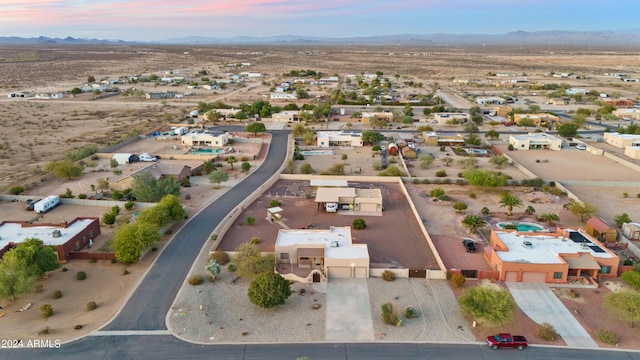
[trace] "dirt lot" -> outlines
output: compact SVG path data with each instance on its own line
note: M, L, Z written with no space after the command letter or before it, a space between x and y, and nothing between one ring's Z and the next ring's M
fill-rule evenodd
M427 244L423 241L418 225L411 213L398 186L391 184L372 184L360 183L351 185L366 188L381 188L383 195L384 210L381 216L344 215L341 211L334 213L327 213L322 209L318 209L313 199L306 199L304 195L309 182L293 182L280 180L269 191L246 209L223 238L218 249L232 251L242 243L248 241L253 237L258 237L261 241L258 246L263 251L273 251L278 231L281 227L277 224L266 222L266 210L269 206L269 202L274 199L280 201L285 225L292 229L306 228L313 224L320 229L325 229L331 226L350 226L356 217L365 219L367 226L365 230L352 230L353 243L367 243L371 263L383 265L420 269L437 268L437 264ZM244 225L247 216L256 217L256 223L252 226ZM404 246L397 246L400 242Z

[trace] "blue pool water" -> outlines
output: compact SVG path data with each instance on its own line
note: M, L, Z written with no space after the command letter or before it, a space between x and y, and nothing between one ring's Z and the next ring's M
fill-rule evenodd
M222 153L222 150L220 149L215 149L202 148L198 149L194 149L190 151L191 154L202 155L218 155Z
M541 226L536 224L528 223L515 223L517 227L517 230L521 232L527 232L540 231L544 229L545 228ZM501 228L503 228L507 225L512 225L512 223L498 223L497 226Z

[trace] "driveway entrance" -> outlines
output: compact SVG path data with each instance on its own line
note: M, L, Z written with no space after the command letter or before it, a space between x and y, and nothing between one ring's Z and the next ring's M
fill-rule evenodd
M374 341L374 334L369 292L368 290L367 279L361 279L353 278L347 279L330 277L327 283L327 294L325 340L330 341L350 342L353 341Z
M522 311L534 321L539 324L546 322L552 325L569 347L584 348L598 348L597 344L552 291L547 284L541 283L507 282L506 283L515 301Z

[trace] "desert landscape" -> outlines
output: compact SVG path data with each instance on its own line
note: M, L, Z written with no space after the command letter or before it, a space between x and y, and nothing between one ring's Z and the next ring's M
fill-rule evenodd
M456 105L450 104L448 110L473 106L476 96L515 96L520 100L513 107L527 108L532 105L573 114L577 109L598 107L585 101L562 106L549 104L544 89L532 86L505 86L495 73L512 73L532 84L562 83L638 101L640 82L623 82L607 73L632 72L640 67L640 56L623 49L585 49L532 47L464 46L451 47L335 46L230 46L224 47L128 45L94 46L18 45L0 47L0 110L4 131L0 133L0 193L8 196L14 187L24 187L22 194L34 199L71 190L75 195L96 193L92 185L116 174L108 162L114 145L118 152L164 154L161 163L185 166L185 160L173 159L190 151L178 139L153 135L170 132L176 126L201 128L218 125L242 130L247 123L229 117L214 124L203 116L190 115L205 103L221 102L235 108L265 100L279 109L292 102L299 106L329 101L333 92L346 85L347 76L381 73L393 89L397 102L347 105L344 115L334 108L333 121L305 124L311 129L369 129L363 123L347 122L353 114L379 108L401 110L411 98L455 97ZM134 265L111 264L107 261L73 260L38 283L41 290L20 295L15 303L5 302L0 324L14 337L32 337L47 327L55 337L67 342L95 331L113 317L158 255L154 251ZM393 164L408 170L406 187L448 269L470 264L489 271L481 253L465 254L459 241L463 236L475 239L479 247L488 246L486 233L471 235L459 224L464 214L478 214L484 206L497 216L505 211L497 206L501 190L510 190L525 201L517 216L529 220L523 210L533 205L537 214L551 212L559 215L558 225L583 227L585 223L565 209L568 196L552 196L538 188L524 186L485 191L456 183L465 167L458 162L446 164L442 158L460 158L452 147L417 145L420 152L434 157L433 165L423 169L417 161L393 157ZM308 313L312 303L325 304L325 289L318 287L311 296L292 295L292 305L274 315L277 321L308 318L279 333L270 332L271 313L253 310L246 297L247 279L236 280L226 269L215 283L194 287L185 284L167 318L171 330L181 338L200 343L323 341L324 308ZM501 136L493 145L544 181L568 181L567 188L581 199L595 204L599 216L610 222L623 211L633 218L640 213L636 171L610 159L573 149L558 151L508 151L508 133L526 130L484 122L478 131L498 130ZM286 193L293 182L279 181L243 212L222 240L220 250L231 251L255 235L265 239L259 246L263 252L272 251L276 228L267 223L244 227L241 223L248 215L261 219L270 199L280 199L292 228L307 226L310 219L322 226L351 224L351 218L304 212L314 204L302 194ZM404 328L388 328L378 316L374 320L376 341L445 341L436 327L446 327L462 341L480 341L497 329L473 325L473 320L462 315L457 307L449 309L433 303L423 309L424 315ZM358 235L372 247L372 262L410 267L436 266L432 253L417 245L414 253L393 253L373 245L397 234L418 238L420 226L411 218L398 189L390 185L374 185L383 188L389 214L412 222L402 225L367 218L372 235ZM616 276L598 289L578 289L578 296L570 297L564 289L555 291L592 337L602 328L613 330L620 336L620 348L640 349L637 330L612 317L602 305L604 296L623 285ZM344 175L377 176L380 154L367 145L362 147L334 146L332 155L312 155L291 163L294 174L307 162L317 175L339 162L344 164ZM373 314L388 297L389 287L402 304L420 305L420 298L433 296L434 288L451 299L480 282L471 279L461 288L449 287L446 281L425 284L403 278L389 286L378 278L368 280ZM230 177L217 188L204 175L190 177L191 186L180 189L180 198L190 217L249 175L220 158L216 160ZM328 77L339 77L338 83L303 82L308 99L270 101L269 94L283 82L295 82L291 70L311 70ZM44 170L48 162L72 158L75 150L94 145L102 157L80 159L84 170L77 179L61 179ZM420 139L419 127L429 126L435 131L465 133L463 125L433 125L432 116L421 111L428 105L415 105L412 124L398 122L384 133L398 139L398 132L415 131L414 139ZM269 137L230 130L238 136L264 140L260 143L235 140L233 152L256 169L262 164ZM57 223L79 216L101 217L110 207L65 205L35 221ZM535 334L535 323L518 309L514 320L501 330L525 334L533 344L565 345L561 339L548 343ZM1 201L0 220L33 221L22 202ZM104 225L94 247L108 253L113 226ZM605 132L604 127L592 124L582 130L589 145L607 150L607 145L596 142L593 132ZM40 319L35 306L55 300L57 314L46 320ZM514 182L532 178L511 164L499 169ZM427 194L438 186L453 198L445 203L430 201ZM39 94L63 93L63 98L10 98L4 94L21 93ZM203 313L202 302L222 294L229 300ZM291 130L295 124L274 122L268 117L262 118L268 129ZM72 89L90 86L89 77L108 87L72 94ZM146 98L152 92L176 92L185 96L160 99ZM160 251L185 221L174 224L159 244ZM133 173L146 163L120 165L119 172ZM89 300L99 303L96 311L76 314ZM87 271L88 279L82 284L71 279L76 271ZM479 168L496 169L486 157L477 157ZM454 212L452 202L463 201L469 207L462 213ZM625 126L623 119L603 120L604 125ZM215 89L203 88L211 80L227 86ZM64 294L60 300L48 299L55 288ZM429 328L427 316L445 317ZM208 261L204 250L196 262L200 268ZM447 182L431 183L445 169ZM573 73L580 77L555 78L550 74ZM178 84L160 79L177 76L185 78ZM188 164L194 168L207 159L197 159ZM631 185L608 184L609 180L624 181ZM125 211L120 219L133 217L133 211ZM18 312L28 302L34 309ZM158 80L144 82L138 79L153 76ZM246 73L261 73L260 77L249 77ZM244 80L225 83L236 76ZM296 284L296 293L307 286ZM121 147L121 142L138 139Z

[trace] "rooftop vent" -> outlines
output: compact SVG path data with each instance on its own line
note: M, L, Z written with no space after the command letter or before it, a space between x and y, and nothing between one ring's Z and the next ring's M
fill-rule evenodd
M336 249L339 245L338 241L334 241L336 240L332 241L331 242L331 247L336 247Z
M532 245L531 241L525 240L523 240L522 245L523 247L528 249L532 249Z

